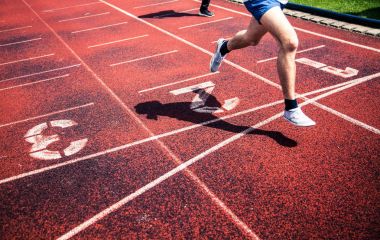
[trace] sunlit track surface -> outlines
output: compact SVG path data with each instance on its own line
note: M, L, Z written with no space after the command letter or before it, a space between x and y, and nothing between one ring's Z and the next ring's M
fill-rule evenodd
M209 61L219 37L231 38L237 31L245 28L251 18L244 7L221 0L213 0L209 10L215 11L215 18L198 17L199 2L191 0L158 1L82 0L54 1L32 0L5 0L0 3L0 151L0 217L2 239L252 239L376 239L378 223L380 134L379 86L380 72L379 64L380 40L290 18L301 42L297 55L297 93L304 111L318 124L311 128L296 128L282 119L283 103L276 67L277 44L268 34L257 47L231 52L217 73L209 73Z

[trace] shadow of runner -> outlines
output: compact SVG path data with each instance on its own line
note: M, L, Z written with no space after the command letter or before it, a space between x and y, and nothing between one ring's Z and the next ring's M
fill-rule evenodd
M178 102L174 103L162 104L158 101L149 101L151 102L140 103L135 106L135 111L141 115L146 114L147 119L157 120L159 116L165 116L178 119L179 120L190 122L197 124L199 124L207 121L219 119L218 117L212 114L208 113L199 113L194 111L190 109L190 102ZM261 135L266 136L271 138L281 145L285 147L293 147L297 146L297 142L287 137L280 132L276 131L270 131L258 129L254 129L248 134ZM251 127L234 125L223 120L218 121L205 125L205 126L235 133L239 133L250 128ZM209 105L220 107L220 103L216 101L215 97L211 96L209 97L213 99L213 105L208 102L207 106L211 106Z
M152 13L144 15L138 16L140 18L160 18L177 17L196 16L199 16L199 14L195 14L182 12L176 12L173 10L164 10L166 11L155 12L157 13Z

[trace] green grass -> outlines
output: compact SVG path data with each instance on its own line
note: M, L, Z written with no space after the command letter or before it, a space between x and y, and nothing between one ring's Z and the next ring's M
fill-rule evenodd
M360 0L290 0L290 2L296 3L309 6L325 9L341 13L349 14L368 18L379 19L380 21L380 0L370 0L366 1Z

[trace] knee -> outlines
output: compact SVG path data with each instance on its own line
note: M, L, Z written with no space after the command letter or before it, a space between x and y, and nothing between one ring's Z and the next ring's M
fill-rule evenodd
M292 38L288 38L283 41L282 41L281 45L283 49L287 52L295 52L297 50L299 42L297 37L290 37Z

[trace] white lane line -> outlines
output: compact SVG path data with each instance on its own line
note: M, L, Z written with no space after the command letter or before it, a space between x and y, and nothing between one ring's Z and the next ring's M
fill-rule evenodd
M165 55L173 53L178 52L178 50L174 50L172 51L166 52L153 55L145 57L134 59L130 60L117 63L111 64L110 66L112 67L123 64L139 61L152 58Z
M84 32L95 30L109 28L115 26L124 25L122 24L127 24L127 22L122 22L118 23L107 25L96 27L80 30L74 31L70 33L74 34Z
M97 14L89 15L88 15L80 17L72 18L68 19L64 19L57 22L64 22L73 21L75 20L88 18L100 16L107 15L111 13L109 12L106 12Z
M32 39L21 41L9 43L4 44L0 44L0 47L13 45L20 44L28 42L37 41L43 39L41 38L35 38L33 39Z
M11 126L17 124L26 122L37 119L54 115L66 112L72 111L78 109L87 107L92 106L94 105L93 101L92 103L88 103L83 105L78 106L65 109L49 113L33 117L25 119L12 122L3 124L0 124L0 128ZM0 180L0 184L2 183Z
M228 115L200 123L192 125L179 129L153 136L130 143L119 146L103 151L60 163L36 170L31 171L8 178L0 180L0 185L9 182L17 180L22 178L31 176L66 166L83 161L88 160L111 153L123 150L134 146L153 141L166 137L174 135L191 130L214 123L236 117L241 116L281 104L283 104L283 99L248 109ZM328 90L343 86L358 83L357 79L351 81L346 83L342 83L313 91L299 95L304 97ZM332 93L328 92L324 97L331 95ZM333 93L337 92L335 89Z
M140 93L146 92L150 91L166 87L174 85L181 83L190 81L205 77L211 76L220 73L218 72L213 72L215 73L210 73L194 77L179 81L173 82L171 83L158 86L147 89L142 90L137 93Z
M29 74L21 76L11 78L0 80L0 84L1 83L12 80L24 78L37 75L43 74L45 73L57 71L71 68L76 67L78 67L82 64L74 64L76 65L72 65L64 67L48 70L40 72Z
M161 2L159 3L146 5L134 7L134 9L136 9L148 7L160 5L166 4L174 2L176 2L179 0L173 0L171 1Z
M326 47L324 46L326 45L322 45L315 47L302 50L298 51L297 50L297 54L305 52L312 51L318 49ZM262 60L257 61L257 63L261 63L277 59L279 57L274 57L270 58Z
M61 78L64 78L69 76L69 74L65 74L67 75L63 75L59 76L46 79L36 81L28 83L17 85L9 87L4 88L0 88L0 91L10 90L11 89L27 86L36 84L45 82Z
M182 29L189 28L197 26L209 24L219 22L228 20L234 18L232 17L226 17L228 18L219 19L211 21L204 22L197 24L190 25L186 26L180 27L177 29Z
M106 4L112 8L128 16L149 26L165 34L198 50L210 56L214 54L209 51L178 36L153 24L130 13L118 7L103 0L98 0ZM225 63L251 76L258 79L263 82L280 90L282 90L281 86L278 84L272 81L241 66L235 63L228 60L224 60ZM250 15L246 14L232 10L228 9L225 9L229 11L230 11L249 16ZM322 109L334 114L335 111L331 111L327 110L330 109L326 107ZM350 121L351 123L356 124L356 121ZM348 121L349 121L350 118L343 118ZM219 6L212 4L214 6L219 7ZM364 127L361 125L356 125L362 127ZM220 7L224 9L226 8Z
M69 239L105 217L119 209L134 199L148 191L174 175L186 169L190 166L209 155L231 143L243 137L253 131L283 116L283 112L282 111L263 121L258 123L235 135L230 137L196 156L181 164L165 174L157 178L153 181L141 188L100 212L76 227L72 229L57 239L60 240L64 240ZM369 80L369 77L364 80L358 81L355 83L350 84L331 91L309 100L300 104L300 106L304 106L343 90L354 86L361 83ZM229 213L236 217L237 221L239 221L239 226L244 229L246 234L255 239L259 239L257 235L243 222L231 211Z
M61 10L72 8L74 8L78 7L91 5L95 4L99 4L102 2L98 2L99 1L95 2L92 2L84 4L74 5L65 7L50 9L41 11L44 12L52 12L56 11Z
M13 31L18 30L29 28L33 27L31 26L23 26L25 27L11 28L13 29L0 30L0 33L5 32Z
M313 35L328 39L342 43L354 46L365 49L377 52L380 52L380 49L375 48L359 44L351 42L337 38L322 34L304 29L296 27L294 27L296 30ZM237 11L223 7L218 5L212 4L210 4L211 6L225 10L231 12L235 13L245 16L252 18L252 15L242 12ZM201 2L198 0L193 0L196 2Z
M147 34L145 35L144 35L128 38L114 41L105 43L98 44L90 46L87 47L89 48L93 48L101 46L109 45L111 44L118 43L122 42L136 39L146 37L150 35Z
M190 12L195 10L199 10L199 8L193 8L191 9L190 9L178 12L174 12L158 15L157 15L152 18L160 18L173 15L180 13L185 13Z
M43 58L55 55L54 53L50 54L42 55L40 56L27 58L13 61L2 63L0 63L0 66L11 64L27 61Z

